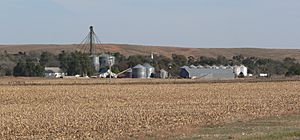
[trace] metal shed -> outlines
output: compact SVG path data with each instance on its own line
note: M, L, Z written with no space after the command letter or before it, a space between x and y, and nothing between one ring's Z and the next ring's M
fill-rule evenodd
M183 66L185 67L181 67L180 74L181 77L184 78L194 78L211 79L233 79L235 78L234 71L231 69L219 69L207 68L201 69L195 68L191 68L187 66Z

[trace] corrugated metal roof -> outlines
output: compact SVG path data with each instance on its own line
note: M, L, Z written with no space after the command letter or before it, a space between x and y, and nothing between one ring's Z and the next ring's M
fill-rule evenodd
M188 76L189 77L191 78L194 77L200 78L205 77L209 77L211 79L231 79L235 77L234 73L232 69L212 69L208 68L202 69L192 68L185 66L180 68L183 69L187 71L189 75ZM182 77L186 77L187 75L181 75Z
M194 65L190 65L190 68L198 68Z
M184 66L179 68L183 69L189 69L189 67L187 66Z
M198 65L197 68L204 68L204 66L200 65Z

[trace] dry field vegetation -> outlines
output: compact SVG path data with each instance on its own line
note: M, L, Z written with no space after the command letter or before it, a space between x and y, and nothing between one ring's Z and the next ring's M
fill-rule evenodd
M240 54L247 57L254 56L264 58L271 58L277 60L282 60L286 57L290 57L295 58L300 62L300 49L270 49L248 48L185 48L161 46L149 46L137 45L115 44L103 44L99 50L99 51L104 52L118 52L126 56L133 55L149 55L150 53L157 52L161 55L170 57L173 53L181 55L185 55L186 57L191 56L201 56L214 57L220 55L230 58L235 55ZM57 54L64 50L65 51L73 51L82 49L79 45L59 45L42 44L38 45L0 45L0 53L6 51L13 54L20 52L27 52L27 54L32 53L40 53L46 50L52 53Z
M114 139L152 139L181 138L196 133L200 128L213 125L218 125L239 122L245 122L260 118L274 116L291 115L300 113L300 81L286 82L239 83L215 83L181 84L159 84L155 85L139 84L127 84L113 85L102 84L82 85L77 83L86 83L89 80L79 80L76 84L73 80L63 79L68 83L74 83L74 85L61 85L57 84L39 85L16 85L10 84L4 85L11 82L7 79L2 79L0 89L0 139ZM62 79L58 80L47 80L35 79L32 83L48 83L55 82L59 83Z

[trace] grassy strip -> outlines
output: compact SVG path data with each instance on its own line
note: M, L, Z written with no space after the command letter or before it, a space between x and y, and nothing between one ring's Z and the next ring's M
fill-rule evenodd
M194 134L190 136L178 137L172 139L189 140L194 140L198 139L209 140L219 140L230 139L253 140L300 140L300 114L297 115L279 116L275 117L271 117L263 119L258 119L246 122L236 122L223 125L219 126L209 126L199 129L199 131Z
M300 129L299 131L289 132L282 132L270 134L262 136L256 136L243 139L241 140L275 140L290 139L295 139L299 140L300 138Z

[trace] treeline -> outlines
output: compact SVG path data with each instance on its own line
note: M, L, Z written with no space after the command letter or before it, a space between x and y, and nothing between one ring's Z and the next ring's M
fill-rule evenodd
M296 59L288 57L281 61L272 59L253 57L245 57L242 55L236 55L231 58L227 58L223 56L211 57L202 56L196 57L192 56L186 57L182 55L174 54L170 57L159 55L153 55L153 57L141 55L134 55L127 57L119 53L109 53L116 57L116 62L112 69L113 73L117 73L139 64L148 63L152 65L157 70L164 69L171 73L171 75L175 76L179 75L180 67L187 65L220 65L229 66L240 65L242 64L248 67L248 71L253 74L266 73L273 75L283 75L287 76L300 75L300 65ZM0 54L0 76L29 76L27 77L43 76L45 67L60 67L63 71L69 75L76 75L78 74L84 76L86 75L91 76L97 73L92 65L92 60L88 54L82 53L77 51L73 52L67 52L63 51L57 55L48 52L44 52L40 54L19 52L18 54L9 54L6 52ZM102 67L104 70L106 67Z

